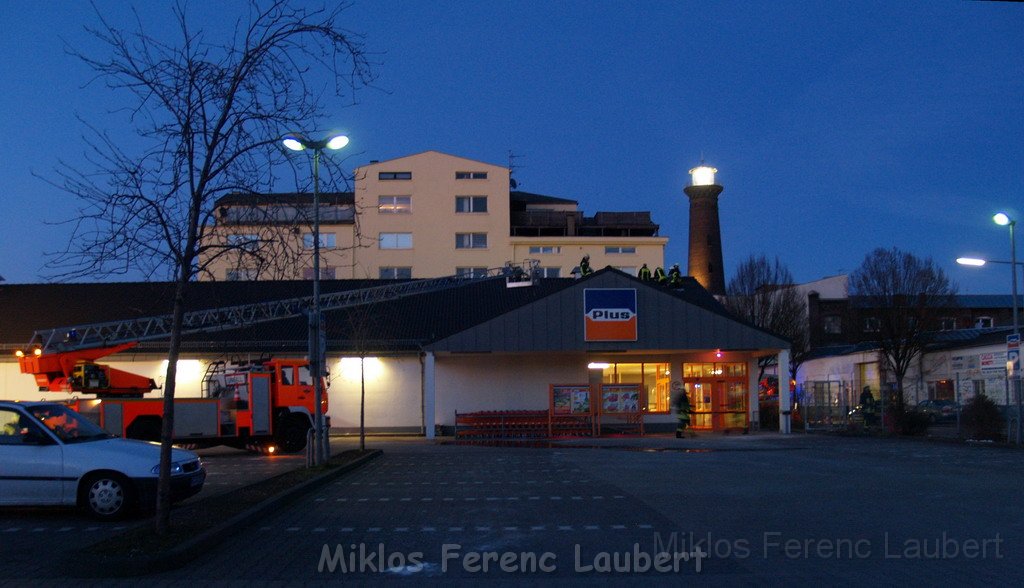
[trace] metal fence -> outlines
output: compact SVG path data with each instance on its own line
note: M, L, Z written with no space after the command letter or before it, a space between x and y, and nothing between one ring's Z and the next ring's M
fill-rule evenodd
M862 382L832 380L828 381L806 381L797 387L795 398L804 429L808 431L852 430L893 430L893 387L884 383L879 391L872 389L870 395L864 395ZM929 420L927 432L928 436L967 439L972 433L962 420L963 414L962 409L968 399L962 392L959 380L953 400L939 407L932 403L918 404L915 394L905 391L906 410L922 412ZM1021 405L1012 389L1008 380L1003 393L988 394L989 398L995 403L1003 423L1003 439L1013 443L1022 444Z

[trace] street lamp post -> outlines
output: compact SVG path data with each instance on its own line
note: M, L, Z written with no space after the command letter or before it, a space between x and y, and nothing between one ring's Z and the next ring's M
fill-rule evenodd
M319 141L312 141L297 132L284 136L282 142L285 147L294 151L313 150L313 297L309 313L309 360L314 386L314 411L312 461L314 465L323 465L329 456L329 437L324 430L323 399L323 377L324 351L321 347L320 337L322 320L320 309L320 214L319 191L319 160L324 149L337 150L346 146L349 142L348 136L334 135Z
M1000 212L993 216L993 220L996 224L1009 227L1011 247L1011 259L1012 287L1013 331L1019 344L1020 338L1018 312L1017 269L1015 238L1015 220L1010 218L1006 213ZM1021 392L1019 366L1015 366L1012 382L1017 404L1017 422L1016 441L1020 445L1022 441L1022 425L1021 420L1022 412Z

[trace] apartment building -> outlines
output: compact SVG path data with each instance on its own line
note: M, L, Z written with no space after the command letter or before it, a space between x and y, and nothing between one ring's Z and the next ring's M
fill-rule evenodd
M586 217L575 200L511 190L509 168L432 151L385 161L375 161L355 169L354 192L321 193L320 219L321 277L327 279L403 279L474 273L535 258L545 277L568 277L584 255L589 255L592 268L610 266L634 275L644 262L652 269L663 264L667 237L660 236L649 212L599 212ZM216 225L208 233L208 243L227 248L220 257L210 262L206 279L221 280L258 279L312 279L312 194L300 194L232 194L217 201Z

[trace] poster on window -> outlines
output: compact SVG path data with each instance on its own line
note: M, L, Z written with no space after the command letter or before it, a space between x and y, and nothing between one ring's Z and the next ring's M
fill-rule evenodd
M588 385L556 385L551 387L552 409L552 413L557 415L582 414L587 414L591 413L590 389Z
M601 412L611 414L617 414L640 413L641 399L640 384L603 384L601 390Z

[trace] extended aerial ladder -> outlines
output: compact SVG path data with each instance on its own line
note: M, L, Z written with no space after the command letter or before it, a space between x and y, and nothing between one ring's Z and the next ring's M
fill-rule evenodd
M111 432L129 437L155 438L162 413L159 400L141 400L143 395L159 387L153 379L96 363L97 359L127 350L142 342L170 338L173 317L164 315L40 330L35 332L28 346L29 353L17 352L22 373L34 375L39 391L94 394L99 401L108 401L102 410L117 412L115 425L107 427ZM287 446L297 451L303 444L310 419L278 421L282 412L314 413L311 382L301 382L302 369L308 370L307 360L272 360L263 363L248 375L228 374L220 379L234 384L209 390L209 395L216 396L229 387L234 391L230 408L223 401L207 410L221 413L216 426L210 425L204 407L195 408L197 430L182 432L190 438L260 437L273 436L275 429L292 429ZM337 310L444 290L474 282L504 279L507 287L530 286L537 275L537 260L527 260L520 264L512 263L472 275L461 275L408 281L367 288L321 294L318 301L321 312ZM312 305L312 296L186 312L182 317L181 335L189 335L224 331L308 314ZM99 410L99 402L89 406ZM264 390L257 399L257 390Z

